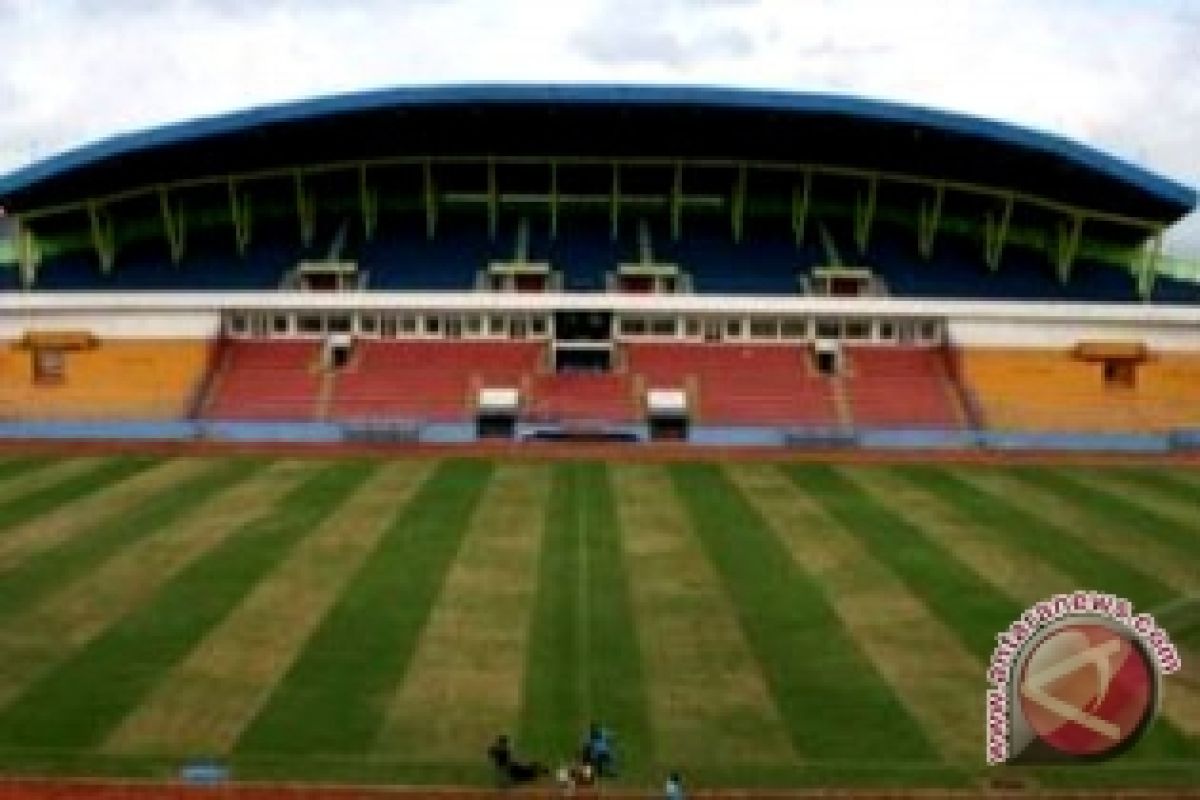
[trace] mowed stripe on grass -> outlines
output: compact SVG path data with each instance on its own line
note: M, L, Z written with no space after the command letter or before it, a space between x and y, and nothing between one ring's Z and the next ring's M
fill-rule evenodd
M1196 538L1196 542L1200 545L1200 486L1193 486L1176 478L1178 471L1148 467L1125 467L1073 471L1078 475L1093 478L1110 490L1140 505L1146 505L1175 522L1188 528Z
M67 478L93 469L105 459L99 456L83 456L74 458L52 459L48 458L26 459L14 459L5 463L4 477L0 484L0 504L6 504L12 499L44 488Z
M625 544L633 608L639 636L657 761L685 768L706 766L717 752L726 765L788 764L797 762L790 740L719 579L689 528L689 523L665 468L652 465L615 466L612 471L618 516Z
M1156 598L1171 597L1172 593L1152 578L1129 568L1119 560L1089 548L1083 540L1046 521L1035 512L1029 488L1003 470L972 468L953 469L929 466L906 466L894 468L914 485L955 506L975 525L1007 539L1024 552L1013 567L1019 569L1031 558L1045 561L1071 579L1067 585L1054 591L1069 591L1082 588L1113 592L1143 607L1153 607ZM1196 746L1187 739L1184 730L1174 724L1179 708L1167 708L1167 719L1155 726L1130 756L1146 760L1188 758L1196 752ZM1024 604L1049 598L1052 592L1021 599ZM1000 631L1006 624L994 628Z
M354 576L260 711L237 742L234 750L241 755L272 754L288 755L361 754L368 752L383 722L387 703L406 671L433 604L493 468L491 462L455 460L442 463L395 518L376 547Z
M432 468L425 462L391 462L366 481L328 518L263 579L225 621L213 629L108 738L103 748L110 752L143 753L226 753L232 746L347 582L388 526L397 508L408 500Z
M19 487L23 479L32 480L34 475L52 465L63 463L60 459L45 457L14 457L0 460L0 502L11 496L9 487L15 484ZM19 488L12 494L18 494L25 490Z
M168 534L140 539L87 574L7 619L0 629L0 709L41 675L70 656L130 610L135 609L192 560L253 519L269 511L273 503L311 468L304 462L285 462L265 467L176 520Z
M478 757L497 732L513 730L519 715L521 687L530 614L536 585L538 548L542 540L552 470L546 465L512 464L499 466L473 515L458 557L453 562L405 678L391 702L386 722L375 744L376 753L421 762L468 762Z
M654 761L636 625L630 602L622 541L607 468L601 463L556 464L548 507L524 677L519 742L522 751L562 759L574 757L591 722L598 722L615 733L621 771L633 774Z
M855 761L869 755L873 762L912 763L937 761L937 752L920 727L842 625L819 585L795 565L786 549L755 510L715 465L685 464L670 467L677 492L688 511L692 528L720 575L737 609L739 621L756 655L799 756L808 760Z
M189 459L169 462L124 482L114 489L96 496L95 508L79 520L77 529L50 531L31 522L22 529L32 535L43 533L53 540L55 532L68 535L58 545L34 551L0 574L0 618L8 616L97 566L106 558L144 537L162 532L190 510L247 475L255 466L246 460L208 461Z
M83 748L95 746L143 699L152 687L213 625L220 621L277 561L333 511L374 469L366 462L340 462L316 471L291 491L265 516L253 521L184 568L145 605L120 619L91 643L30 686L0 713L0 745L55 748Z
M111 495L96 502L97 493L117 492L119 496L127 492L123 482L160 463L155 458L120 456L99 461L82 471L72 472L63 478L15 496L0 504L0 569L12 564L28 551L51 546L59 541L111 501Z
M773 466L729 466L726 473L788 548L798 568L807 571L821 586L843 624L947 760L962 762L977 758L983 749L983 708L979 701L979 684L982 667L945 623L934 615L903 580L868 552L870 546L859 541L860 532L849 530L846 519L835 519L815 498Z

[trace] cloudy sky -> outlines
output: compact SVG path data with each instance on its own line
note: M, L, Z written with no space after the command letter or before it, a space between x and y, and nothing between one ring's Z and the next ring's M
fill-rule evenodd
M108 134L274 101L392 85L476 81L585 81L695 83L852 93L982 114L1068 135L1187 182L1200 186L1200 0L0 0L0 172ZM1176 230L1171 249L1200 256L1200 218L1194 217Z

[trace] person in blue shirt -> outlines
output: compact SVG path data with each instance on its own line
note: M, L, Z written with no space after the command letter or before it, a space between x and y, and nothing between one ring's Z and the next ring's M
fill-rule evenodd
M614 761L614 754L611 738L607 730L594 722L589 728L588 736L583 748L583 761L593 767L597 777L611 777L615 776Z
M678 772L671 772L668 777L664 787L664 800L686 800L683 784L682 780Z

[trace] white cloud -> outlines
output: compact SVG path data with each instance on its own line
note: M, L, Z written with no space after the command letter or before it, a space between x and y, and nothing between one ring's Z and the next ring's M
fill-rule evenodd
M390 85L493 80L678 82L846 92L958 110L1018 122L1075 138L1200 186L1200 90L1200 3L1195 0L885 0L424 0L87 0L0 0L0 26L5 32L4 69L0 71L0 172L110 133L273 101ZM1200 254L1200 218L1192 218L1175 230L1174 246Z

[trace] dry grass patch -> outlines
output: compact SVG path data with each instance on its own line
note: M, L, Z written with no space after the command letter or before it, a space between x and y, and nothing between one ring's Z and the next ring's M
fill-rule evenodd
M982 668L956 637L888 569L874 560L861 543L779 470L769 465L728 467L730 478L786 545L798 566L811 574L822 586L840 620L939 750L948 760L959 761L977 758L982 749L983 724L980 685Z
M0 484L0 503L6 502L29 492L38 490L83 473L93 468L105 458L98 456L81 457L65 459L43 466L39 466L19 475L7 479Z
M855 482L935 542L995 588L1022 603L1032 603L1057 593L1077 589L1075 580L1051 566L1032 558L1018 547L973 522L966 510L946 502L894 475L887 467L862 467L855 470L853 476ZM955 473L965 480L983 472L965 469Z
M1065 500L1052 491L1035 486L1003 472L974 473L964 471L961 476L986 492L1002 498L1081 541L1088 547L1127 564L1129 568L1152 576L1177 591L1194 593L1200 585L1200 573L1196 564L1182 557L1178 551L1149 536L1142 536L1122 525L1109 524L1104 517ZM1082 587L1102 589L1106 587Z
M513 730L518 718L530 611L537 582L537 562L550 486L550 468L544 465L510 464L498 467L484 493L420 640L407 674L395 693L374 750L420 761L462 761L465 752L480 756L497 732Z
M0 629L0 708L6 705L29 683L71 654L145 600L182 568L246 523L268 512L274 503L317 465L297 460L275 464L198 507L165 534L140 540L90 573L5 622Z
M98 521L117 517L157 494L210 468L212 463L204 460L187 458L168 461L80 499L60 506L52 512L38 517L8 531L0 540L0 574L30 554L47 550L59 544L80 531L93 525Z
M401 462L384 467L355 492L331 518L298 545L279 566L256 586L251 594L178 665L135 712L113 731L103 748L110 752L220 753L228 752L348 581L379 540L397 510L417 489L431 470L430 462Z
M618 466L612 471L617 512L625 543L624 548L649 697L655 753L662 764L703 765L717 752L723 764L783 764L797 761L787 733L720 580L692 534L686 514L679 503L669 476L662 467L647 465Z

